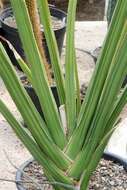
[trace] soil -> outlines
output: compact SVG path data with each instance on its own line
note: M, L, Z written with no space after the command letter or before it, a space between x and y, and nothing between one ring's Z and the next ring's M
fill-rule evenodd
M60 19L56 18L58 17L51 16L52 22L53 30L57 30L63 27L64 26L64 22ZM16 28L17 28L15 17L12 15L4 19L4 23L11 27ZM41 24L41 30L43 30L43 26Z
M127 170L126 172L122 165L119 164L112 161L102 159L99 164L96 170L93 174L90 181L89 186L89 190L127 190ZM39 165L38 165L36 161L34 161L27 167L24 170L25 174L23 174L22 179L24 188L27 190L39 190L39 186L37 189L36 185L31 182L31 179L28 179L29 177L33 179L42 187L42 185L45 190L52 190L51 186L48 185L50 184L45 184L43 183L47 183L46 177L44 175L42 167ZM24 182L26 181L27 183Z

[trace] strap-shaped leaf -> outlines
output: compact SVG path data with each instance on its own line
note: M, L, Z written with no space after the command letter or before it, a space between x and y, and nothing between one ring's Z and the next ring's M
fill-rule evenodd
M77 108L76 106L77 118L80 111L81 107L81 103L80 90L80 85L78 73L78 69L76 59L76 51L75 54L75 59L74 57L75 61L75 81L76 85L75 83L76 87L76 102Z
M106 126L105 129L103 136L104 136L104 134L108 133L108 132L113 125L120 114L122 110L127 103L127 86L126 86L118 99L116 103L116 105L115 105L110 117Z
M32 135L35 139L39 146L61 169L61 167L66 169L70 161L69 160L59 149L54 143L48 132L47 127L45 123L37 111L30 98L16 75L16 72L13 67L4 49L3 48L2 44L0 44L0 75L2 78L12 98L21 114L29 129ZM55 159L58 158L58 160Z
M69 3L68 11L67 26L66 42L66 46L65 63L66 70L65 79L65 86L66 100L66 104L67 122L68 132L69 138L73 132L76 126L76 95L75 74L76 70L75 66L76 62L75 50L74 41L74 34L75 22L75 18L76 10L77 0L70 0Z
M8 48L12 51L15 58L17 62L23 71L26 75L29 81L32 82L32 79L31 72L28 66L23 60L19 54L17 52L11 43L3 37L1 35L0 37L0 41L5 49Z
M97 148L93 154L88 166L87 166L82 175L80 181L80 188L84 190L87 190L89 181L90 180L90 176L91 176L93 172L96 168L103 154L103 153L108 141L110 138L112 134L116 128L115 127L109 131L108 134L106 134L99 144Z
M119 99L117 102L115 107L113 111L107 124L107 125L104 137L99 144L99 145L95 151L93 155L93 159L91 159L91 161L88 166L83 173L81 179L82 182L81 183L84 188L87 187L88 182L91 174L95 169L102 155L108 140L109 140L110 137L112 133L116 127L114 129L113 127L116 120L121 112L123 108L127 103L127 86L126 86Z
M112 115L112 110L114 110L114 105L116 101L119 90L121 88L123 81L125 78L127 71L126 60L126 56L124 56L126 50L126 46L124 44L127 38L127 22L125 22L121 35L120 39L116 48L116 51L113 57L113 59L108 73L107 78L104 85L100 99L100 100L96 109L95 115L94 115L92 123L94 123L95 124L91 124L88 134L85 140L85 143L87 143L87 141L92 134L92 131L94 131L95 127L93 127L93 125L96 126L96 123L100 120L102 123L102 125L100 133L103 134L104 130L105 132L105 127L108 120L109 120L111 113ZM122 60L122 65L121 63ZM99 130L98 133L99 135Z
M127 1L119 0L118 0L116 10L114 16L112 20L112 24L110 28L103 46L101 54L99 58L93 75L86 94L83 104L81 108L78 120L78 126L76 130L75 130L71 139L67 146L66 151L68 155L72 158L74 158L81 149L82 145L83 145L84 139L87 133L88 128L91 122L92 117L94 116L94 112L96 111L96 107L98 104L99 98L101 94L105 80L107 76L114 53L119 39L120 39L122 29L125 21L126 15L126 13Z
M60 59L57 45L56 40L54 33L52 29L51 18L47 0L37 0L40 13L39 12L41 21L42 22L45 34L45 36L48 47L49 52L52 65L54 73L55 79L55 80L57 87L59 97L61 104L61 105L65 104L65 87L63 75L62 70L62 65L60 63Z
M107 124L109 120L112 113L119 90L122 84L127 72L127 56L126 52L127 48L127 22L125 22L123 29L121 33L121 37L117 47L116 46L116 51L111 64L110 70L105 83L104 88L104 89L100 98L100 102L99 103L92 121L91 120L91 125L88 132L87 133L83 147L80 154L77 157L74 163L70 172L72 176L74 176L79 177L89 162L90 159L97 145L98 145L105 134L104 131L106 130ZM126 98L125 96L125 100L126 102Z
M2 101L0 99L0 113L2 113L2 114L11 126L14 131L19 138L27 148L33 156L43 167L46 171L50 173L56 182L57 181L58 181L62 183L66 183L72 185L72 181L66 176L65 176L64 172L63 172L58 168L56 166L49 158L49 157L45 155L38 145L36 143L23 128L17 121L15 118L8 109Z
M32 83L35 90L38 96L43 112L47 125L48 128L54 141L60 148L64 148L64 147L66 143L66 139L64 133L59 115L55 101L50 88L48 84L47 78L44 66L43 61L39 52L33 32L27 8L24 0L11 0L11 2L15 16L20 36L27 59L30 66L31 71L32 75ZM19 6L21 9L21 11L19 11Z

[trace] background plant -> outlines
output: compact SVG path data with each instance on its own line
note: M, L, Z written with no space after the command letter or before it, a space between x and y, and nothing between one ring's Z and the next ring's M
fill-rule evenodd
M109 24L110 22L114 11L117 1L118 0L109 0L107 14L107 18Z
M127 87L120 93L121 86L127 73L127 28L126 15L127 1L122 0L118 0L113 19L104 43L101 54L99 58L85 97L81 106L77 68L74 41L74 26L77 0L69 0L67 25L66 44L66 56L65 60L66 66L66 70L65 79L62 70L58 50L54 34L52 30L50 13L47 0L37 0L40 13L40 20L43 25L48 46L60 102L65 109L67 122L66 131L62 121L49 85L44 64L44 60L42 57L38 47L29 12L25 0L11 0L12 7L15 15L20 36L28 62L28 67L18 55L17 60L34 88L39 99L44 115L45 120L40 116L17 76L9 58L6 53L1 43L0 46L0 74L11 96L27 125L29 133L20 124L5 105L0 99L0 111L14 130L17 135L37 161L43 166L45 174L50 182L54 183L54 189L74 189L83 190L87 189L90 177L98 164L107 143L111 135L114 130L117 119L122 109L127 102Z

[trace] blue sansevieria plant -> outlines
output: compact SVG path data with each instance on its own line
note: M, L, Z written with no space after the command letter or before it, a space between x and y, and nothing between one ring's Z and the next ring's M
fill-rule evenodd
M63 74L57 45L52 27L50 13L47 0L39 0L35 1L39 9L40 21L43 25L45 36L50 54L51 62L60 103L60 107L63 107L66 118L65 123L61 118L61 113L57 107L51 90L48 75L48 69L45 65L45 55L41 52L39 44L34 27L27 0L10 0L16 20L18 29L25 53L27 60L27 64L18 56L16 56L17 60L28 79L32 85L38 97L44 114L44 119L40 116L18 77L6 52L2 44L0 44L0 75L4 82L6 87L26 124L28 132L23 128L21 124L7 107L1 99L0 102L0 111L17 135L35 159L44 169L45 175L52 184L54 189L62 190L66 189L81 190L87 190L90 178L93 172L96 168L102 156L109 139L113 132L119 115L123 108L127 102L127 86L121 92L121 86L127 73L127 1L123 0L118 0L112 21L104 42L103 47L87 90L85 98L81 102L77 69L74 37L75 19L77 0L69 0L67 21L66 40L65 75Z

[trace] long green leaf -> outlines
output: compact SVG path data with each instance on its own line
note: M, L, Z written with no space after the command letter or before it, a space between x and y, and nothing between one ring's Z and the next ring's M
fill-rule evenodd
M62 70L62 65L60 63L60 59L57 45L56 40L54 33L52 29L51 18L47 0L37 0L40 13L40 18L44 28L45 36L48 47L49 52L51 61L53 68L55 79L55 80L57 87L58 92L61 105L65 104L65 87L63 75Z
M120 114L122 110L127 103L127 87L126 87L120 97L113 111L112 112L112 113L108 122L106 125L106 129L103 135L104 140L101 140L103 138L100 138L100 140L99 144L97 148L93 154L92 153L92 158L88 159L90 160L90 162L83 172L81 179L83 180L81 180L83 184L82 183L83 188L87 187L88 182L92 172L93 172L97 165L100 159L102 154L103 154L104 150L111 135L110 136L108 135L111 133L108 131L112 131L116 128L113 129L113 127L115 124L116 120ZM90 152L90 148L89 147L87 151ZM105 139L108 137L108 136L110 137L107 140ZM103 142L105 141L105 143L101 143Z
M80 85L78 73L78 69L76 61L76 50L75 53L75 81L76 85L75 83L76 87L76 100L77 104L76 102L77 108L76 107L77 116L77 118L80 111L81 107L81 103L80 90Z
M119 99L118 100L114 109L107 124L106 130L105 132L105 136L103 135L104 136L103 140L100 140L101 142L95 151L90 162L88 166L83 173L81 179L81 186L83 186L83 188L86 188L90 177L92 172L93 172L97 165L101 157L101 155L102 155L106 145L111 135L115 128L113 128L115 122L117 117L118 117L122 110L125 105L126 103L127 105L127 86L126 86Z
M81 152L76 159L76 160L73 165L70 173L75 176L75 175L79 177L84 168L86 167L89 161L91 156L99 142L99 140L103 138L104 132L106 130L108 119L109 121L117 96L117 95L127 72L127 54L125 53L127 49L127 22L126 22L123 28L122 34L121 35L121 39L119 42L117 48L116 46L116 51L112 61L111 67L104 86L104 90L101 97L100 96L100 101L96 110L95 115L92 122L89 130L87 134L88 138L86 136L86 139L83 147ZM88 152L89 148L91 150ZM125 99L126 101L126 96Z
M46 171L50 173L55 180L56 181L58 181L62 183L66 183L72 185L72 181L67 177L65 176L64 172L63 172L59 169L56 166L43 152L33 139L28 135L22 127L17 121L5 105L0 99L0 113L2 113L2 114L11 126L15 132L16 134L23 143L27 148L33 156L43 167Z
M110 138L115 129L116 128L114 128L110 130L107 135L105 135L103 139L101 141L99 145L93 154L89 164L84 171L81 177L80 182L81 186L80 184L80 189L83 190L87 190L88 184L93 171L95 170L103 154L103 153L108 141L109 141Z
M40 148L56 163L61 167L65 169L68 165L69 164L69 160L59 149L54 143L48 132L47 127L45 123L37 111L29 96L28 95L17 76L16 77L16 72L13 67L1 43L0 45L0 75L2 78L11 96L22 116L28 127L28 128L38 144L39 144Z
M104 137L104 134L108 133L108 132L111 127L112 125L113 127L113 125L121 112L123 108L127 103L127 86L126 86L118 99L115 106L114 107L114 108L109 119L106 128L105 126L105 130L103 135Z
M75 75L76 70L75 66L76 60L75 52L74 39L75 18L76 10L77 0L70 0L69 3L68 10L67 27L66 44L65 64L66 68L65 81L66 102L66 106L67 120L68 133L69 137L73 132L76 126L76 100Z
M25 74L26 74L29 81L32 82L32 79L31 72L28 66L23 60L19 54L17 52L13 46L9 41L4 38L0 36L0 41L6 50L6 47L10 49L12 51L17 62Z
M106 77L109 70L112 59L112 55L114 55L115 49L120 38L122 29L125 21L126 15L126 13L127 1L119 0L118 0L116 9L112 22L112 24L107 35L103 48L102 47L102 52L99 58L92 78L85 97L83 105L82 105L78 120L78 126L76 130L75 130L71 139L66 148L66 152L71 158L75 158L75 157L79 151L80 151L84 141L84 139L87 133L88 128L90 124L91 120L94 115L94 113L98 104L99 98L101 94Z
M126 47L123 47L124 41L126 41L127 31L127 22L125 22L123 29L121 33L121 36L117 46L116 49L115 55L113 57L112 63L106 80L104 85L103 90L101 95L100 100L96 109L95 115L93 121L95 127L98 119L99 120L103 122L100 124L101 125L102 124L103 128L101 127L101 135L105 128L106 124L109 119L113 109L114 109L114 105L116 101L118 92L121 87L122 84L127 72L127 67L125 63L126 63L126 57L124 57L124 54L126 50ZM89 136L91 136L91 131L94 131L94 126L93 128L92 124L89 130L89 133L86 138L85 141L87 144L87 137L89 140ZM123 69L123 73L121 75L122 66L121 61L125 65L125 69ZM103 124L103 123L105 120L105 124ZM118 78L121 77L121 79ZM123 54L123 58L122 56Z
M39 52L34 36L28 12L27 7L24 0L11 0L11 2L15 16L20 36L25 52L28 62L29 63L32 75L32 83L35 90L39 99L48 128L54 141L60 148L64 148L64 147L66 143L66 139L64 133L59 115L55 101L50 88L48 84L47 78L43 62L39 53ZM22 11L19 11L19 7L20 7Z

